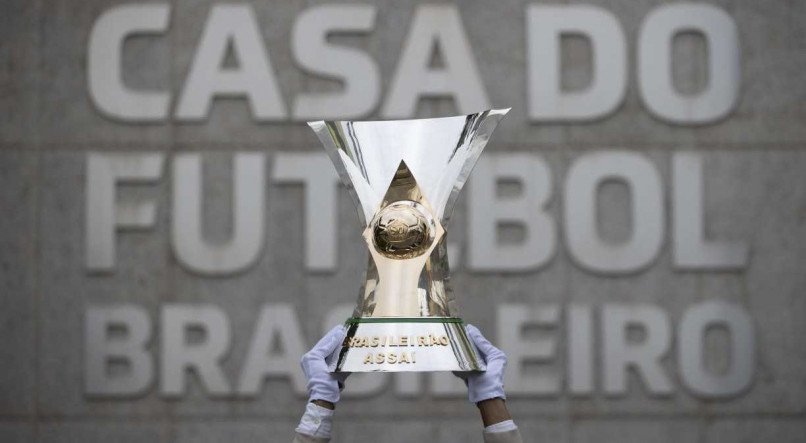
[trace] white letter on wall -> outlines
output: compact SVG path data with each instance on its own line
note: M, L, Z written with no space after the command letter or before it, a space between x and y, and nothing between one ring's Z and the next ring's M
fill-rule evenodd
M116 185L120 183L154 183L161 175L164 155L154 153L144 154L130 153L89 153L87 159L85 178L86 197L85 216L85 239L86 267L92 271L109 271L115 267L116 247L115 228L132 229L144 229L154 226L156 215L156 204L152 202L116 202Z
M684 383L696 396L706 398L722 398L737 395L749 387L753 379L755 367L755 340L752 320L746 311L739 306L723 301L707 301L693 306L686 310L678 327L680 372ZM704 363L705 337L708 329L715 326L724 327L732 340L729 352L731 363L726 373L715 373L707 369Z
M253 118L260 121L271 120L279 120L285 117L286 112L252 7L248 5L238 4L213 5L186 81L178 103L176 113L177 118L184 120L203 120L208 116L212 101L216 95L231 96L244 96L248 98ZM229 45L238 59L238 69L224 69L222 65Z
M162 336L161 357L161 394L167 397L181 397L187 390L186 376L191 368L211 396L224 396L230 394L230 388L221 366L221 362L230 349L231 332L227 316L220 308L209 305L188 305L169 304L163 305L161 327ZM201 336L194 340L188 339L192 332L196 332Z
M634 272L651 263L656 257L662 245L664 225L663 197L660 176L654 165L641 155L628 152L611 151L587 154L576 160L570 167L566 179L565 208L566 239L571 257L582 267L592 271L613 274ZM621 180L629 187L632 203L632 229L631 238L622 244L612 244L601 239L598 231L596 205L599 187L607 180Z
M153 376L153 359L146 347L151 336L151 323L147 313L143 308L129 305L112 307L92 307L87 309L85 320L85 338L86 342L85 357L86 378L85 383L87 395L121 398L142 394L151 384ZM125 374L111 374L109 368L110 362L125 360L128 369ZM125 337L110 338L110 330L114 327L122 328L125 332Z
M272 180L277 183L302 183L304 187L305 238L305 265L308 270L319 271L333 271L336 267L338 213L337 208L339 177L335 172L331 162L325 154L303 153L294 154L288 153L279 153L275 155L272 170Z
M594 354L593 350L594 340L593 319L591 305L572 304L567 307L566 315L567 323L566 331L568 352L567 361L568 385L569 391L575 395L588 395L593 393L594 387Z
M374 28L377 7L370 5L321 5L308 8L298 16L292 32L291 43L291 50L295 60L301 67L311 73L342 80L344 84L344 92L334 93L318 93L302 94L296 98L293 108L293 118L301 120L339 118L343 119L359 117L370 113L377 104L380 94L380 73L375 61L362 51L333 45L327 42L328 35L338 32L357 34L366 34Z
M672 172L673 176L673 253L675 266L679 269L740 269L746 267L748 258L748 246L744 243L706 241L704 232L705 218L703 207L703 158L697 153L678 152L673 154Z
M522 331L526 325L532 324L545 328L549 327L555 330L559 321L560 313L560 307L554 304L542 305L538 308L530 308L525 305L517 304L504 304L499 306L497 313L497 338L500 347L508 357L508 363L506 369L506 378L510 395L555 395L559 393L560 385L560 378L556 370L550 369L534 375L528 375L525 367L527 363L549 363L557 356L557 340L553 338L545 338L526 340L522 338Z
M211 244L203 239L202 226L201 156L197 153L178 154L173 161L173 201L172 240L174 250L180 263L192 271L209 275L227 275L246 269L258 259L264 243L265 213L265 155L260 153L235 153L233 164L233 232L230 241L225 245Z
M729 14L714 5L686 3L676 3L659 6L648 14L641 26L639 33L638 56L638 82L641 96L649 111L659 118L676 124L710 123L728 115L738 101L740 82L740 52L737 26ZM682 95L676 91L672 77L672 42L675 35L689 31L703 33L708 49L708 81L704 90L695 96Z
M551 172L541 157L524 154L505 154L480 160L469 182L469 237L469 269L483 271L519 271L534 270L547 263L556 252L556 226L554 220L544 210L552 192ZM497 233L500 225L505 223L516 224L524 231L525 239L516 245L498 244ZM515 198L499 198L496 191L501 181L516 181L522 193Z
M603 354L604 378L604 392L609 395L624 395L627 391L627 368L631 367L642 376L649 393L661 395L673 393L673 387L660 362L671 346L671 329L668 315L658 307L645 305L605 305L602 310L602 334L604 338ZM644 337L640 343L631 343L627 333L631 327L642 330Z
M295 392L299 394L306 392L306 381L299 364L300 359L307 348L305 344L296 313L291 305L285 304L265 305L261 311L247 357L242 370L238 392L242 395L249 397L257 396L263 381L266 377L281 377L290 379ZM275 342L279 343L282 352L274 352L273 347Z
M419 6L415 11L411 27L404 45L397 70L392 80L387 100L383 107L382 115L387 118L406 118L414 115L417 103L421 96L450 96L454 98L458 113L467 114L491 108L488 97L480 76L456 6L444 4ZM442 69L430 69L428 65L435 45L439 47L446 66Z
M167 118L170 99L170 94L166 92L151 92L135 91L125 86L121 70L123 46L127 37L140 34L155 34L162 33L168 29L170 10L169 4L150 4L148 5L122 5L111 8L103 13L95 22L90 33L87 57L87 77L89 94L96 107L107 116L130 122L159 121Z
M529 117L537 121L584 121L600 118L614 111L621 103L625 97L627 82L626 40L622 29L616 17L608 11L599 7L578 5L570 6L556 6L530 5L527 10L528 95ZM592 48L592 59L593 72L591 84L582 92L565 92L561 91L560 37L564 34L583 35L589 40Z

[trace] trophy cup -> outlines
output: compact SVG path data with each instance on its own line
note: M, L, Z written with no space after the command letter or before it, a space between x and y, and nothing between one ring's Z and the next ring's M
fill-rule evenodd
M486 369L484 363L466 334L463 322L456 314L455 301L449 285L446 227L457 197L491 134L509 109L453 117L391 121L320 121L308 123L322 143L354 200L364 229L363 235L370 253L366 275L353 316L347 320L348 333L340 349L328 359L331 372L473 371Z

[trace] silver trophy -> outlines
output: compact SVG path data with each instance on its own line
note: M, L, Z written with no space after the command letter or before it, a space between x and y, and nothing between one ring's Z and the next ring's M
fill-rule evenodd
M488 110L471 115L441 118L389 121L320 121L308 123L320 139L354 200L364 229L363 235L370 253L366 275L353 316L347 320L348 334L341 348L329 361L331 371L341 372L410 371L462 371L485 370L484 362L466 335L462 319L457 316L454 297L449 285L446 226L459 193L496 126L509 110Z

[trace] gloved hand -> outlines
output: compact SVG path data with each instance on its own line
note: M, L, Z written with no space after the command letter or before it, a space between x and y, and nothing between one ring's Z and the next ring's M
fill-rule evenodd
M304 354L301 360L301 366L307 380L307 387L309 394L309 401L322 400L335 404L340 400L340 392L344 385L344 381L348 374L344 373L335 374L328 371L328 367L325 359L339 348L346 337L347 329L345 325L339 325L330 330L311 350Z
M468 336L473 342L481 354L481 356L486 362L487 367L486 371L480 372L463 372L455 374L464 380L468 388L468 394L470 402L476 404L484 400L496 398L506 399L503 383L504 371L507 361L506 355L502 351L491 344L474 325L467 325L465 328Z

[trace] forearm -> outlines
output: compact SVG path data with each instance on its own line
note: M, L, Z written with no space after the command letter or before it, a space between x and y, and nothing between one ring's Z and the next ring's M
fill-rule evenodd
M522 438L518 429L511 417L503 398L494 398L486 400L477 403L482 419L485 428L483 434L485 443L522 443Z
M494 398L491 399L480 401L477 405L481 415L483 423L485 427L512 419L505 402L502 398Z
M318 400L314 400L311 402L315 404L318 406L331 410L335 410L335 404L331 402L325 400L321 400L317 399Z

